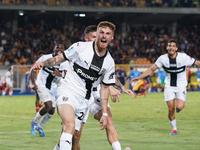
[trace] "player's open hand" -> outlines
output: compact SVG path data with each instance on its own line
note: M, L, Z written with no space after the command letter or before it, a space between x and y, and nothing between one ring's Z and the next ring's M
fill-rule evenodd
M43 68L44 63L42 62L37 62L39 63L35 63L35 65L31 68L35 71L41 68L42 66Z
M119 103L120 101L119 95L121 94L119 90L115 89L113 86L109 86L109 90L112 102L116 103L115 102L118 100Z
M132 92L133 91L124 87L122 87L123 92L131 96L131 99L135 98L134 97L134 93Z
M106 128L107 124L107 117L109 116L102 116L100 120L99 130L100 128L100 130L104 130Z

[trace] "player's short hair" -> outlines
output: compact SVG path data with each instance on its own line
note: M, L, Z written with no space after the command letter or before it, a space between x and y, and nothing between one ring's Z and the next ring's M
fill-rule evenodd
M8 70L9 71L13 68L11 67L9 67Z
M85 35L91 32L96 32L97 28L97 26L95 25L89 25L91 26L87 26L84 31L84 35Z
M99 23L97 27L97 28L105 26L110 28L114 33L116 28L115 25L112 23L107 21L103 21Z
M42 50L40 50L39 52L38 50L37 56L39 56L43 54L46 54L46 52Z
M174 39L170 39L170 41L169 39L167 43L172 43L172 42L176 44L176 47L178 47L178 44L176 40Z
M61 44L62 44L64 49L65 49L65 47L62 41L57 41L54 47L54 49L56 45Z

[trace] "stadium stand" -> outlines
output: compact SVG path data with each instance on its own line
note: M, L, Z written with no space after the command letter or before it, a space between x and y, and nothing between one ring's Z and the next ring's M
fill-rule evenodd
M154 62L159 56L165 52L166 41L170 38L175 38L179 44L179 50L185 52L195 58L200 58L199 38L198 34L200 30L198 27L199 21L199 16L193 14L199 6L199 0L187 0L189 1L172 0L168 1L164 0L160 1L156 0L137 0L133 1L121 0L72 0L65 1L63 0L11 0L2 0L0 7L0 12L5 12L3 17L0 20L0 65L32 65L36 60L36 54L39 50L43 50L47 53L51 52L56 41L61 40L67 48L74 42L83 40L83 29L90 24L96 24L102 20L109 20L115 23L117 27L117 30L113 41L109 49L114 59L116 64L136 65L142 68L147 67ZM51 12L28 11L32 7L25 7L28 9L24 11L24 17L17 14L18 10L14 12L14 9L24 7L24 5L36 5L35 9L37 9L44 5L57 6L57 9L52 8L53 13ZM79 18L72 16L81 8L97 8L102 12L90 13L85 13L91 17ZM67 10L74 6L72 10L66 13L57 10L63 9L63 5ZM107 8L112 8L116 13L106 13ZM8 5L12 6L10 12L6 11L4 6L8 6ZM140 8L138 9L132 9L133 12L127 12L131 7ZM192 14L189 9L182 11L184 7L193 9ZM143 11L152 12L156 11L156 15L153 13L140 13ZM19 68L19 72L25 72L28 70ZM172 16L167 14L173 14L174 12L177 14ZM117 12L122 11L123 15ZM175 10L181 10L180 13ZM121 8L116 10L113 8ZM189 16L185 13L190 13ZM49 6L48 9L52 10Z

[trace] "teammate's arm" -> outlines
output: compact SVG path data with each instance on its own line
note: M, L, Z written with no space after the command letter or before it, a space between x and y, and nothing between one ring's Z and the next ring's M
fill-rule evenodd
M131 96L132 100L134 96L134 93L130 89L126 89L121 83L118 78L115 78L115 84L117 87L120 88L124 93L126 93ZM117 102L112 100L113 102ZM118 101L119 101L119 98L118 98ZM110 89L110 86L109 89ZM113 96L111 95L111 96ZM110 90L111 91L111 90ZM110 93L111 94L111 93ZM119 95L119 94L118 94Z
M33 85L32 89L35 90L39 89L38 88L36 84L35 83L36 73L32 68L30 74L30 79Z
M36 63L33 67L33 70L39 69L44 66L46 67L50 67L58 65L63 62L66 61L66 60L63 55L64 54L59 54L61 55L58 55L54 57L48 59L42 62L40 62Z
M196 60L194 64L198 66L199 68L200 66L200 61L198 60Z
M140 79L142 79L147 76L151 74L157 69L158 69L157 65L155 64L153 65L148 69L144 72L138 77L131 80L130 81L130 82L134 82Z

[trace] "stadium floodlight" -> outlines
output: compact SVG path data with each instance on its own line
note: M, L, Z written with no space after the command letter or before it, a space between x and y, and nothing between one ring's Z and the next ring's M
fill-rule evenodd
M78 14L74 14L75 17L78 17L80 15Z
M79 17L85 17L87 15L83 14L79 14Z
M18 12L19 16L23 16L24 15L24 11L20 11Z

